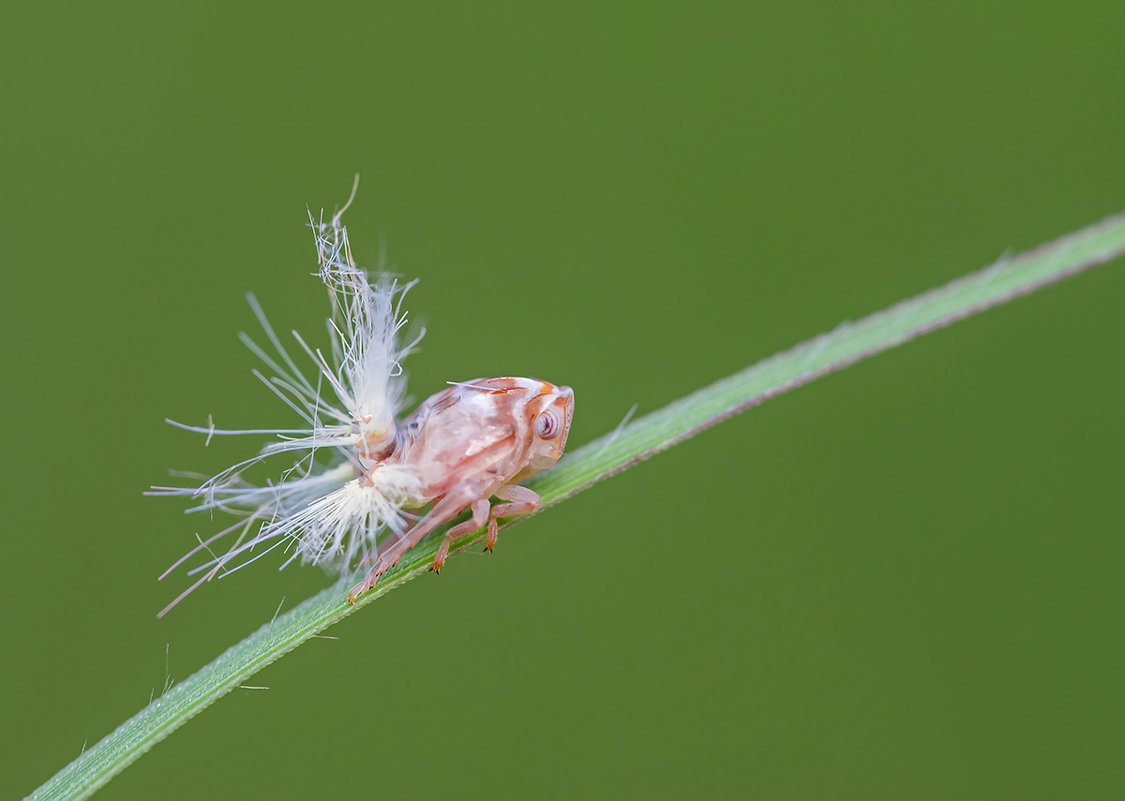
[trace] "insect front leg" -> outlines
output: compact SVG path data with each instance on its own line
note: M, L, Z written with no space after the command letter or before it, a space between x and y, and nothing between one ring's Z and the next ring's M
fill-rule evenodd
M541 499L539 495L528 488L517 485L504 485L495 490L494 495L501 499L511 501L511 503L499 504L492 507L484 550L491 552L496 544L498 533L497 518L530 513L541 507Z

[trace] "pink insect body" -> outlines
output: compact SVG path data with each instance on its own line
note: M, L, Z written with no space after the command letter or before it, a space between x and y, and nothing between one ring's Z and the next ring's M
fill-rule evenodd
M430 508L402 535L388 537L366 561L374 564L363 581L349 591L350 603L374 586L380 576L397 563L404 553L437 527L469 509L472 517L447 531L431 568L440 571L453 540L487 525L486 550L491 550L497 539L498 518L531 512L540 506L540 496L518 483L555 464L563 453L573 414L573 390L530 378L496 377L457 383L427 399L399 428L396 446L386 458L372 464L366 459L364 465L368 470L358 481L379 487L383 470L408 470L416 479L415 487L402 502L404 509ZM508 502L491 505L492 496Z

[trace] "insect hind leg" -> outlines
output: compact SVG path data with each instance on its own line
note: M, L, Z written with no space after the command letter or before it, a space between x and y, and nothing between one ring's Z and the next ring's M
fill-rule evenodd
M348 594L349 603L354 604L357 599L375 586L380 576L396 564L406 551L410 549L442 523L446 522L482 498L487 502L488 496L478 482L465 482L440 499L432 506L431 510L400 538L376 554L375 564L362 581L353 587Z

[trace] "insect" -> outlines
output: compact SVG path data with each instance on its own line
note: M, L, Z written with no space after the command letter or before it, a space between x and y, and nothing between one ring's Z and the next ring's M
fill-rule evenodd
M169 568L161 578L198 553L211 557L188 572L200 577L159 614L163 615L207 580L227 575L281 547L288 556L282 567L297 559L348 574L359 567L370 569L347 595L352 604L424 536L468 509L471 517L447 531L431 568L439 572L455 538L487 526L486 551L496 544L498 518L535 511L541 498L519 482L556 463L564 450L573 414L573 390L531 378L495 377L455 383L430 397L404 419L405 375L401 363L422 337L402 346L398 338L408 321L401 302L413 283L401 284L389 277L372 277L356 266L341 218L350 201L327 222L309 217L315 236L320 278L329 290L328 353L310 347L296 331L292 334L316 373L310 378L297 364L253 297L248 297L272 352L243 333L240 338L273 374L253 373L304 422L304 427L235 429L173 424L209 436L271 434L275 437L254 455L191 487L156 486L147 494L189 497L197 503L187 511L233 515L236 522L205 538ZM257 479L252 476L262 463L276 456L294 459L275 477ZM211 549L225 538L234 540L223 553Z
M380 470L389 465L415 470L418 479L417 490L402 503L407 507L430 505L430 510L402 536L392 539L373 556L374 565L364 579L348 593L352 604L410 548L438 526L470 508L471 518L447 530L431 569L439 572L455 539L487 525L486 550L491 551L497 541L498 517L529 513L540 507L540 496L517 483L556 463L563 453L573 414L573 390L530 378L496 377L457 383L427 399L403 425L396 448L386 461L377 463L358 482L380 483ZM490 506L492 495L509 502Z

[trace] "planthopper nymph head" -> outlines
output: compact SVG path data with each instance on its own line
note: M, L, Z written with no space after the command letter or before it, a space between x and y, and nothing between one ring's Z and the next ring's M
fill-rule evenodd
M553 385L547 382L538 381L539 387L537 396L529 405L530 412L531 444L525 476L553 466L561 456L565 447L573 416L574 394L570 387Z

